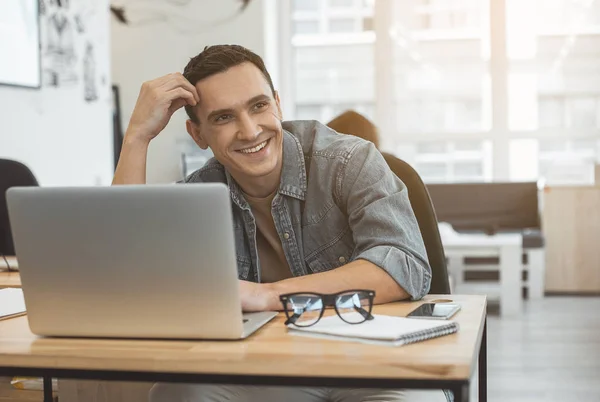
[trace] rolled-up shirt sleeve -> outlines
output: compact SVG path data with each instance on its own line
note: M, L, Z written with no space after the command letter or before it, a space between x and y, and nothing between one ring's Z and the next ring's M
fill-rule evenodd
M337 181L341 202L345 205L355 245L353 260L360 259L367 260L383 269L415 300L420 299L429 292L431 281L431 271L421 233L409 200L406 186L389 168L382 155L371 143L361 142L350 152L343 169L341 169Z

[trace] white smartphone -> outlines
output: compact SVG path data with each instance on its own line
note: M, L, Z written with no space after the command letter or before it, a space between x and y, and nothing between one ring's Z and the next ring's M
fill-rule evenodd
M407 315L407 318L412 318L435 319L445 320L451 318L455 313L459 311L461 307L460 304L454 303L424 303L414 310Z

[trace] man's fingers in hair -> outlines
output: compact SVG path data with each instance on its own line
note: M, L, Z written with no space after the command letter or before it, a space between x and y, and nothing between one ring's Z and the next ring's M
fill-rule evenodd
M152 89L159 88L165 85L165 84L173 79L173 74L168 74L146 82L145 81L144 85Z
M169 113L171 116L174 112L188 104L188 99L178 98L173 101L172 102L170 107L169 108Z
M195 87L180 73L175 73L168 75L169 79L162 83L161 87L166 91L174 89L178 87L182 87L186 89L193 94L194 98L195 98L196 102L199 102L199 96Z
M166 100L171 101L176 100L174 99L180 98L185 99L190 106L196 106L197 102L194 96L191 92L186 89L181 87L178 87L173 89L166 92L166 96L167 96Z
M178 74L178 78L181 82L183 86L187 89L194 95L196 102L200 102L200 98L198 93L196 87L189 82L182 74Z

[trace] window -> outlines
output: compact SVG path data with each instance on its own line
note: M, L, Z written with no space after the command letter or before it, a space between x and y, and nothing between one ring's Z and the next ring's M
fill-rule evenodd
M600 128L600 119L598 103L598 98L591 96L583 96L579 97L573 97L567 100L567 120L569 124L569 127L576 128Z
M549 33L560 33L565 34L573 29L572 27L576 26L581 30L586 31L591 29L600 27L600 5L597 1L567 0L540 0L532 1L530 0L523 3L533 3L536 16L535 20L539 32L544 34Z
M539 177L543 179L545 183L555 185L576 183L587 184L594 184L594 167L598 142L595 140L589 140L560 140L540 141L539 166Z
M483 2L475 0L461 0L457 1L447 0L434 0L432 1L424 1L414 9L416 25L417 29L426 30L453 30L479 27L481 22L481 6ZM402 9L406 11L410 10L407 4L401 4Z
M444 132L477 131L482 129L483 124L482 101L477 99L461 98L445 100L433 97L426 99L405 99L397 101L397 126L398 130L408 132L433 132L431 131Z
M597 139L587 139L569 140L553 138L555 139L526 139L512 140L510 145L511 167L511 180L540 180L545 184L551 185L574 184L594 184L594 168L600 144Z
M600 0L507 0L500 2L489 0L336 0L306 1L294 1L291 18L293 75L295 111L298 118L315 118L325 122L350 108L368 116L380 129L382 150L394 153L414 165L426 181L542 180L556 184L589 183L593 166L600 157L600 11ZM505 38L497 35L503 26L507 27Z
M464 181L472 179L470 178L475 178L479 181L483 176L483 170L482 163L478 162L457 162L454 167L454 174L457 181Z
M338 18L334 19L329 19L329 32L336 33L352 32L357 31L357 26L356 19L348 18Z
M430 183L453 182L479 182L491 180L492 156L492 147L490 141L468 140L459 140L455 141L420 141L415 144L407 143L399 144L394 153L403 159L412 164L425 182Z
M293 38L291 43L307 43L303 40L310 39L308 44L323 44L323 39L330 35L336 38L339 45L339 39L344 39L341 35L351 33L357 34L373 30L373 10L374 6L372 1L358 0L349 0L309 1L305 4L303 0L295 0L292 5L292 13L291 17Z
M356 2L357 1L351 0L329 0L329 4L331 8L348 8L353 6Z
M447 181L450 174L449 168L447 163L441 162L418 162L415 164L415 168L426 182L443 182Z
M368 102L366 103L344 103L332 105L332 118L339 115L346 111L351 110L358 112L372 121L374 121L375 117L375 108L373 103Z
M309 21L296 21L294 25L294 33L297 34L317 34L319 31L319 25L318 21L313 21L307 20Z
M539 177L544 179L547 184L566 184L575 182L578 183L593 184L594 180L594 165L596 154L597 140L544 140L540 141L540 151L538 156L539 164Z
M600 9L585 1L551 0L522 1L518 0L507 0L508 18L516 23L508 25L507 39L509 62L509 129L531 132L537 139L511 140L511 179L523 178L525 173L528 179L541 178L546 184L593 184L593 168L598 154L597 140L600 136L600 81L595 71L600 61L600 32L597 18L600 14Z
M318 0L293 0L293 10L304 11L315 11L319 9L319 3L322 1Z
M296 105L296 114L295 118L299 120L322 120L322 105Z
M538 119L540 129L541 128L561 128L565 127L566 116L565 101L563 97L555 96L539 96Z

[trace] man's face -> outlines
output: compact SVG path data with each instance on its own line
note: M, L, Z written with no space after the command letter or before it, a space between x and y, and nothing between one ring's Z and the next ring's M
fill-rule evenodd
M253 179L273 174L277 176L282 156L282 140L281 113L278 95L273 96L270 86L258 68L251 63L244 63L200 81L195 85L201 100L194 110L199 120L199 125L188 120L187 127L189 132L202 149L210 147L216 158L234 177L242 186Z

